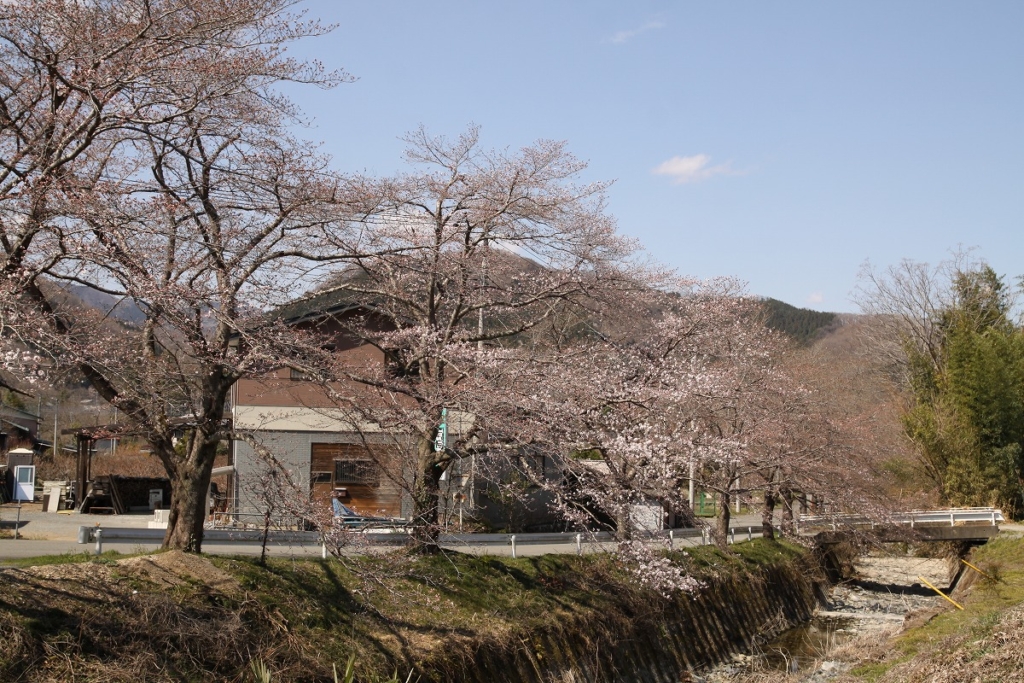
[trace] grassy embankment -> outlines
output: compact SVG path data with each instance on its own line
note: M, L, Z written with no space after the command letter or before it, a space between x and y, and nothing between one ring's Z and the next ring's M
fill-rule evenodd
M949 607L918 627L909 629L889 643L882 644L873 652L864 652L864 658L848 673L851 677L866 681L1007 681L1024 679L1024 539L1010 537L997 539L977 549L968 560L989 575L984 577L969 569L953 597L964 607L962 611Z
M655 614L666 608L664 599L643 587L609 555L508 558L463 556L361 558L349 561L275 560L262 567L251 558L203 557L165 553L124 559L108 554L96 559L81 555L17 562L0 576L0 680L203 680L252 681L250 662L262 659L275 673L275 680L332 680L332 663L342 665L354 654L361 681L372 681L414 668L441 674L471 660L479 649L520 647L538 630L612 634L635 614ZM732 556L708 546L673 555L695 574L710 577L751 572L770 564L799 561L804 551L786 544L756 541L736 545Z

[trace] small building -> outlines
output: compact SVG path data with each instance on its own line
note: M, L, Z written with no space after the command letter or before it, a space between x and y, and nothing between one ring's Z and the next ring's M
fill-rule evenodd
M0 452L5 452L11 449L22 447L34 449L39 442L40 416L25 409L5 404L0 404Z
M250 433L254 441L275 459L269 464L252 444L240 439L233 442L233 460L237 476L233 493L239 515L256 515L264 506L259 499L261 481L267 478L268 468L279 466L289 472L292 480L329 508L331 495L340 494L341 501L362 515L411 519L414 507L411 493L416 444L415 436L387 430L345 412L315 383L296 370L284 366L240 380L233 386L231 419L237 433ZM455 528L468 517L493 527L521 529L551 527L555 519L550 510L550 497L537 487L511 498L503 493L514 468L489 461L486 452L454 462L441 477L439 508L443 522ZM331 297L326 291L290 306L282 312L290 324L316 326L318 330L332 336L332 350L351 366L383 365L389 361L380 349L345 334L345 316L373 316L373 310ZM470 432L475 418L471 413L449 410L447 420L449 444ZM523 456L524 467L537 468L547 476L558 476L557 466L548 459ZM343 388L348 395L369 402L381 400L373 391L353 382Z
M34 500L35 476L34 451L24 448L9 450L6 455L6 460L4 496L7 500L30 502Z
M239 503L239 513L254 513L262 508L260 483L267 475L268 468L278 465L288 471L293 481L309 490L314 499L323 499L325 509L329 509L331 496L338 494L346 505L367 516L406 517L412 515L412 501L403 484L402 451L412 445L407 436L384 432L374 425L354 422L318 393L312 384L300 377L294 378L288 368L282 368L259 377L240 379L233 389L232 422L238 432L248 432L277 462L268 465L251 444L239 439L233 442L233 460L237 474L234 497Z

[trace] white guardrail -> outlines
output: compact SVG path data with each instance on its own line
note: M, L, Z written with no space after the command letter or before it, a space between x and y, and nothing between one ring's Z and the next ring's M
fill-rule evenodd
M888 525L926 528L960 526L993 527L1006 521L1001 511L994 508L964 508L903 513L875 519L862 515L799 516L796 521L802 534L811 529L863 528ZM616 540L610 532L555 532L551 533L482 534L478 533L444 533L439 536L441 546L457 549L510 548L514 558L520 546L570 546L565 552L582 553L584 545L612 543ZM165 533L163 529L80 526L78 544L126 541L160 543ZM670 547L704 545L712 543L708 528L685 528L635 533L636 540L661 541ZM204 532L204 543L211 545L232 544L261 544L264 532L254 529L209 529ZM314 546L322 544L319 535L313 531L271 530L267 536L268 543L276 545ZM400 545L409 542L409 535L402 529L387 530L367 529L353 532L374 545ZM730 527L729 543L762 537L761 526Z
M511 547L512 556L516 557L518 546L553 545L568 545L575 546L577 554L582 554L583 544L616 543L614 535L609 532L553 532L548 533L490 534L440 534L439 541L444 547L459 548ZM709 545L712 541L708 528L681 528L674 529L633 533L636 540L665 542L671 550L677 545L684 546ZM762 537L761 527L731 527L728 542L733 544L738 540L749 540Z
M798 522L801 529L830 527L834 529L841 527L883 526L887 525L917 527L996 526L1005 521L1001 510L989 507L981 508L958 508L924 511L914 511L875 518L860 515L840 514L836 515L800 516Z
M570 547L564 552L582 554L584 545L614 543L616 538L609 532L555 532L551 533L484 534L476 533L442 533L438 540L442 546L455 549L510 548L514 558L519 547L545 545ZM166 530L116 527L79 526L78 544L96 543L98 549L103 542L139 541L157 543L162 541ZM659 541L666 543L669 547L707 545L713 541L707 528L686 528L635 533L636 540ZM239 530L209 529L204 532L204 544L212 545L227 544L261 544L263 536L262 530ZM276 545L316 546L322 544L317 532L271 530L267 536L268 543ZM409 541L409 535L405 533L385 533L368 530L351 532L358 533L360 538L379 545L400 545ZM751 540L762 536L761 527L731 527L729 542L734 543L740 540Z

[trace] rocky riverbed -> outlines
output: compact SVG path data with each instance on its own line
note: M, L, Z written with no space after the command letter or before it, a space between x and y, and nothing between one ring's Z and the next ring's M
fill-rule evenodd
M841 675L849 665L833 656L843 648L856 647L865 640L876 643L908 626L925 621L948 604L923 582L929 582L945 591L950 581L950 566L947 560L906 556L864 556L857 561L855 578L834 588L828 600L812 621L758 646L757 651L740 656L694 679L703 683L767 683L771 681L806 681L812 683L824 683Z

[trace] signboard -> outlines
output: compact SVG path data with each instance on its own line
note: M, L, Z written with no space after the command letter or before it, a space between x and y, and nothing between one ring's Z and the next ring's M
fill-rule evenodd
M629 511L630 521L637 530L653 532L664 528L664 512L662 506L656 503L648 503L646 504L635 504L630 506Z
M448 430L446 422L447 411L444 407L442 410L441 422L435 437L434 446L435 452L441 452L445 450L447 446L447 432Z

